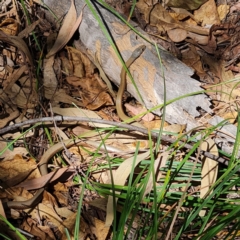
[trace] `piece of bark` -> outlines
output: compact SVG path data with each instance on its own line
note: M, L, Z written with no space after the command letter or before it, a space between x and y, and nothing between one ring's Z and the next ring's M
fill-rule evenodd
M147 47L143 54L131 65L130 70L144 101L145 106L149 109L163 103L164 95L164 80L162 76L162 70L163 68L166 85L166 96L168 101L183 95L189 94L203 90L200 86L199 82L191 77L194 73L194 71L165 50L160 49L160 53L163 65L161 69L159 62L154 46L145 41L130 29L110 12L103 8L98 4L96 4L102 20L106 25L124 60L127 61L136 47L143 44ZM92 58L96 53L105 72L112 81L119 86L120 80L121 64L94 17L86 5L83 11L83 19L79 29L80 40ZM166 120L171 123L187 124L187 131L197 126L201 125L196 119L200 114L197 109L203 110L207 113L211 113L210 104L210 100L206 94L199 94L178 100L168 105L166 111ZM57 5L55 0L45 0L44 2L52 9L57 16L61 17L67 12L70 6L70 1L66 0L58 0ZM235 139L223 138L223 136L218 136L215 141L226 147L222 148L228 152L232 152L232 147L228 143L233 143ZM133 85L128 79L127 89L137 100L141 101ZM79 0L75 3L79 14L85 3L85 0ZM143 35L147 38L149 36L138 27L134 27ZM160 116L162 112L160 108L152 112ZM134 22L130 22L135 26Z

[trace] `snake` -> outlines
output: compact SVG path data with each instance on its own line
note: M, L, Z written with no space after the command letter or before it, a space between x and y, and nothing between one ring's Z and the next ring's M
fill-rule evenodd
M43 155L40 160L38 165L40 172L42 176L48 174L47 166L50 159L58 152L64 149L64 147L68 148L74 145L80 145L85 143L79 139L75 140L67 139L69 140L64 140L54 145L47 150ZM6 204L8 208L10 208L22 210L32 208L34 207L41 201L45 187L38 189L33 197L25 201L8 201ZM123 111L122 103L122 99L124 91L126 87L126 71L124 67L122 67L120 78L120 84L116 99L116 107L117 113L121 120L125 121L130 119ZM141 45L135 49L125 64L128 69L136 59L142 54L146 47L145 45ZM86 141L85 144L93 145L99 144L95 142L90 141ZM106 149L109 151L116 151L113 149Z
M124 67L123 66L121 71L120 78L120 83L119 88L117 93L116 102L116 107L117 113L121 120L126 121L130 119L124 112L123 109L122 104L122 100L123 94L125 90L126 86L126 71ZM146 46L144 45L140 45L133 51L130 57L125 64L128 69L136 59L143 53L146 48Z

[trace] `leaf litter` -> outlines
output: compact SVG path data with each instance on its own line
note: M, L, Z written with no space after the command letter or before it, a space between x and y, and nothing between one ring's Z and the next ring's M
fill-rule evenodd
M52 36L52 23L48 23L43 14L38 19L36 9L40 12L40 2L36 4L31 1L27 7L32 13L31 18L32 24L26 25L19 21L19 12L14 11L16 6L9 1L3 1L1 17L5 18L0 25L0 38L2 51L0 76L1 80L0 97L1 111L0 127L45 115L50 116L56 114L70 116L86 116L90 118L100 118L105 115L107 119L118 119L113 113L114 103L113 92L101 78L94 65L82 51L66 45L74 34L84 16L82 11L78 18L73 0L59 30L56 24L54 30L58 35L52 46L48 45ZM23 128L18 133L2 135L1 150L7 147L7 143L18 137L13 149L1 153L2 162L0 163L2 187L1 198L2 202L23 199L29 199L34 196L30 190L36 190L49 184L55 189L51 195L51 188L45 190L41 203L31 209L25 210L26 217L16 212L11 213L12 218L21 219L20 227L25 231L42 239L64 239L66 226L72 235L75 223L77 204L81 190L82 177L76 181L75 174L77 169L85 175L91 165L91 179L102 184L108 184L112 181L107 165L106 154L116 159L123 157L127 159L113 169L115 184L124 186L133 167L133 157L128 155L136 148L136 141L145 140L140 136L128 136L117 133L105 142L109 146L122 151L122 154L95 150L101 149L102 139L106 136L106 132L96 134L95 128L103 125L80 123L75 128L76 123L64 122L58 126L67 138L71 138L76 135L83 134L97 143L94 147L90 146L82 146L72 147L69 151L55 157L50 167L58 169L54 176L53 172L43 176L39 173L37 163L34 159L39 160L44 150L50 147L43 128L38 128L34 133L22 134ZM170 51L188 65L195 69L203 88L215 90L208 95L212 98L216 114L226 119L230 116L236 120L237 110L233 105L239 94L239 89L235 82L228 82L239 74L239 48L236 42L238 31L228 22L235 21L230 14L239 9L239 5L217 5L213 0L206 1L197 11L195 3L178 2L179 6L175 6L173 1L166 1L166 6L171 7L171 12L157 2L153 7L144 1L139 0L136 6L136 18L140 26L150 34L157 42ZM95 199L102 200L96 192L84 189L85 211L81 219L80 232L80 240L94 235L103 240L108 235L109 227L103 232L104 220L110 226L113 219L113 199L109 195L108 202L101 205L96 203ZM201 183L200 197L204 196L216 179L217 167L216 161L212 166L213 160L206 158L203 167L200 171L203 175ZM157 186L161 186L160 179L164 179L165 173L158 168L166 168L166 160L171 153L166 151L166 146L161 145L163 153L163 163L158 156L154 166L155 175L159 174ZM178 124L172 125L165 123L164 131L176 135L181 135L184 130L184 126ZM151 116L145 123L151 129L158 129L161 124L161 120L155 116ZM49 127L53 143L59 141L60 129ZM149 154L146 150L148 146L144 145L143 149L145 153L139 154L135 166L147 159ZM133 103L125 105L135 116L142 111ZM128 11L123 11L115 1L109 1L116 9L128 15ZM145 195L149 193L154 183L153 179L149 180ZM212 146L215 155L216 150L213 141L208 138L207 143ZM99 206L95 208L95 214L89 214L91 206ZM175 156L179 162L184 158L179 153ZM47 100L51 101L53 108L50 112ZM47 51L44 44L38 49L39 42L46 43ZM108 217L96 218L103 213ZM41 72L36 75L36 65ZM6 211L2 210L1 215L6 216ZM225 83L219 86L214 86L215 83ZM70 165L65 168L64 160ZM230 97L223 92L231 92ZM211 19L206 15L211 12ZM72 102L77 106L72 108ZM211 24L211 28L204 27ZM195 10L189 13L189 9ZM202 148L206 147L203 142Z

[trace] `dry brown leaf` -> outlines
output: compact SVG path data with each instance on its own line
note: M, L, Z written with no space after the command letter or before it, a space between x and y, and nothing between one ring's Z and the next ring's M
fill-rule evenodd
M63 223L61 219L55 212L52 207L49 207L41 203L35 208L35 209L31 210L31 220L30 218L25 220L22 225L22 228L30 232L36 236L40 237L40 239L56 239L54 235L54 233L56 234L57 233L57 239L59 239L63 236L63 231L60 235L59 232L54 232L53 233L53 228L57 229L61 227L62 229L63 225ZM45 221L46 225L44 226L39 225L39 222L43 222L41 221ZM38 219L36 222L32 220L34 219Z
M4 81L2 87L3 85L3 89L6 93L7 90L8 92L11 87L12 89L13 84L20 79L20 78L25 71L27 71L27 67L28 66L24 65L19 68L15 70L14 70L12 74L8 76L8 78Z
M146 128L150 130L155 129L160 129L161 123L162 125L162 120L158 119L156 120L154 120L150 122L143 122L143 124ZM164 122L164 126L168 126L169 124L166 122Z
M89 109L91 110L95 110L103 106L110 106L114 105L112 99L108 93L107 92L107 88L106 86L96 73L90 78L83 78L79 81L78 86L82 88L79 92L79 96L80 95L84 106Z
M5 34L3 31L0 31L0 40L3 40L1 41L6 42L18 48L19 51L27 57L27 59L32 67L34 66L31 54L26 44L21 38L17 36L13 36ZM22 58L25 59L25 57Z
M127 103L123 106L127 107L125 108L130 111L133 115L137 115L147 111L145 107L141 106L133 106ZM141 117L142 120L149 122L153 120L154 119L154 115L152 113L148 113Z
M56 102L60 102L70 104L72 105L73 103L77 105L78 106L84 107L83 103L70 96L66 93L65 89L60 89L58 90L54 93L54 94L51 99L52 100Z
M17 185L17 187L23 187L27 190L39 189L40 188L44 187L49 183L53 182L59 179L61 177L62 179L65 172L67 176L66 176L68 179L70 174L71 176L71 172L74 173L70 170L69 172L67 167L63 168L60 168L55 171L49 173L40 177L25 181Z
M57 227L58 227L63 224L61 223L63 222L62 220L57 214L52 206L47 206L46 204L40 203L34 209L31 213L33 220L34 218L38 219L40 215L40 219L43 219L47 217L49 221L50 221Z
M16 84L12 84L14 85L9 90L7 94L1 89L0 90L0 95L3 100L14 106L16 106L20 108L24 108L24 109L28 108L30 109L35 107L37 100L37 96L35 91L34 90L30 96L27 96L23 88Z
M93 233L95 233L96 236L98 240L103 240L107 239L107 238L109 231L110 227L106 227L104 222L96 218L94 218L95 227Z
M201 177L202 175L201 183L200 198L202 198L206 197L206 194L210 188L215 182L217 178L218 170L218 162L215 161L209 158L203 156L202 159L202 166ZM218 149L214 141L210 138L208 138L205 142L204 140L200 146L201 150L209 152L214 155L217 156L218 156ZM199 214L200 216L204 216L206 212L205 210L201 210Z
M28 177L28 179L32 179L37 177L41 177L39 171L32 171L37 168L36 167L36 161L33 159L27 159L29 160L23 159L22 155L15 155L14 159L3 161L0 162L0 173L1 179L3 182L7 181L9 185L11 181L11 179L16 179L14 180L15 184L16 184L20 182L30 173L31 173Z
M180 8L176 8L172 7L170 8L175 12L173 13L170 12L169 14L176 20L181 21L185 19L187 18L185 17L190 17L192 21L196 22L194 24L196 25L200 23L195 19L194 15L185 9ZM193 24L194 23L190 24L193 25Z
M174 124L170 125L163 127L163 131L172 132L170 133L175 133L179 134L180 132L180 134L184 132L186 128L186 125L188 124Z
M187 22L181 22L177 21L173 18L171 16L161 4L156 4L151 12L150 17L150 24L157 27L159 32L163 33L170 30L179 29L185 29L185 31L190 32L196 33L201 35L205 35L208 36L209 34L209 29L205 29L196 25L188 25Z
M154 173L156 178L154 180L151 174L148 182L143 196L145 196L149 193L151 192L154 183L155 184L161 178L162 174L159 169L165 167L166 165L166 163L170 154L170 152L169 151L165 151L164 153L158 155L157 159L154 162Z
M53 232L51 230L50 226L39 226L38 221L33 219L29 217L27 218L25 218L25 219L21 225L21 228L35 236L36 238L41 239L51 240L55 240L55 238Z
M68 199L69 192L66 184L60 183L59 182L55 185L54 186L54 194L58 200L58 202L59 202L61 206L68 206L68 202L69 198Z
M19 28L19 24L15 19L11 18L8 18L4 20L0 23L0 30L9 35L17 36L16 35L18 34Z
M71 5L65 17L62 25L59 31L58 36L53 46L49 52L46 56L46 58L48 58L52 56L65 46L65 45L69 40L71 37L70 35L71 29L73 25L76 21L77 17L77 13L75 7L74 2L75 1L71 0Z
M87 77L86 76L84 63L82 62L81 53L79 50L72 48L66 47L67 51L68 51L68 55L69 63L71 67L72 72L70 72L69 76L71 77L73 76L79 78ZM72 84L69 81L67 82L70 84Z
M70 207L62 207L60 208L55 206L55 210L59 216L66 219L72 215L75 213L73 212L68 209Z
M53 107L53 109L52 109L55 114L57 114L65 116L69 116L84 117L99 119L101 119L96 113L96 112L90 110L82 109L78 109L74 107L75 108L67 108ZM89 125L91 126L93 126L102 127L107 125L100 124L100 125L96 123L92 124L89 120Z
M221 21L226 18L227 14L229 14L230 8L230 6L226 4L221 4L217 6L217 9L220 21Z
M96 96L98 97L88 99L88 101L86 101L87 99L87 95L85 94L80 94L85 101L85 102L84 106L89 109L92 110L96 110L103 106L112 106L114 105L112 99L108 93L106 92L101 92Z
M72 75L75 75L73 76L81 78L84 77L90 77L93 75L94 71L94 66L87 56L77 49L72 47L68 47L68 45L66 48L68 52L68 58L72 66L72 71L73 69Z
M202 46L202 45L204 46L209 44L209 36L203 35L198 34L190 32L187 32L187 37L191 38L193 41Z
M71 38L77 29L80 24L80 23L82 20L83 10L82 10L80 15L77 20L77 15L75 7L74 2L75 1L71 0L71 5L69 10L67 14L64 19L63 24L60 30L57 38L53 46L47 55L46 58L48 58L55 54L56 53L66 45L67 43Z
M49 192L45 191L44 190L42 204L44 204L49 207L52 208L54 208L54 212L55 210L56 209L54 207L58 205L58 203L55 196L51 195Z
M145 153L141 154L140 154L135 158L136 157L131 157L127 159L122 163L121 164L114 174L113 177L112 181L114 185L117 185L124 186L127 179L132 170L133 169L143 160L147 158L149 155L150 151L146 151ZM114 197L110 196L108 197L107 212L107 213L105 225L109 227L112 223L114 215L113 198ZM114 192L117 194L120 192L116 191ZM117 202L118 198L115 198L117 204ZM109 185L111 182L111 180L109 180ZM134 167L133 165L134 162Z
M197 74L200 77L201 81L206 74L206 73L203 68L203 63L202 65L201 59L198 52L197 53L196 47L191 44L190 44L188 49L182 53L182 61L188 66L194 68Z
M65 228L67 228L72 238L70 239L75 239L73 238L74 234L74 231L76 220L77 213L73 213L72 215L65 220L64 220L62 225L59 228L59 230L62 234L62 240L68 240L68 239L65 233ZM85 218L81 218L80 220L79 233L79 240L85 240L88 234L87 230L88 226L84 219Z
M107 207L107 202L109 201L105 198L97 198L93 200L88 203L90 206L93 206L104 211L106 211Z
M0 119L0 128L2 128L8 124L8 123L14 119L15 119L19 116L20 112L16 109L14 111L8 112L7 113L9 114L6 118ZM7 153L5 153L2 155L0 157L4 157L8 156L9 158L9 154L11 157L12 155L9 151L8 149ZM15 150L14 154L18 153Z
M182 8L188 10L193 10L198 8L207 1L209 0L164 0L164 3L166 6L178 8Z
M221 115L224 119L228 119L228 122L232 124L234 124L235 120L236 121L238 114L238 112L234 110L230 111L232 112L225 112L225 113Z
M68 76L67 75L66 80L69 84L77 87L78 86L80 81L81 81L81 78L73 76Z
M194 11L194 16L201 24L203 26L215 24L220 24L220 21L216 6L215 0L208 0L207 2L203 4L200 8Z
M61 62L61 69L62 67L61 71L66 75L66 78L73 77L77 78L78 79L77 77L71 75L73 75L73 67L71 62L63 53L62 55L60 51L59 56L59 58ZM81 65L79 67L81 70ZM67 81L69 80L67 79L66 79Z
M185 40L188 35L188 32L185 30L180 28L177 28L173 29L169 29L167 32L169 37L172 41L177 43L182 41Z
M24 201L32 198L33 196L33 194L32 194L23 188L13 187L9 188L8 188L6 192L5 192L7 196L8 199L13 199L15 201ZM1 196L2 198L2 193Z

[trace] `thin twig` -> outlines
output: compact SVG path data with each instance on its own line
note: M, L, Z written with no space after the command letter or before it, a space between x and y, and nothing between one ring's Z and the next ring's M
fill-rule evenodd
M0 135L1 135L8 132L27 125L30 125L43 122L48 122L52 124L53 121L60 121L62 125L62 123L66 124L70 124L71 123L65 121L74 121L75 126L77 124L76 121L80 124L83 122L87 122L98 123L104 124L127 129L133 131L137 131L144 134L148 135L148 130L144 128L134 126L129 124L125 124L120 122L115 122L99 119L89 118L83 117L61 116L55 116L53 117L46 117L28 120L23 122L8 126L4 128L0 129ZM200 153L209 158L225 165L228 166L228 160L221 157L216 156L208 152L200 150L202 151ZM171 143L174 143L177 139L170 137L166 136L162 136L160 140ZM184 148L188 149L192 149L193 146L189 144L179 141L179 145L184 145ZM151 135L154 139L158 137L158 133L154 132L151 131Z

